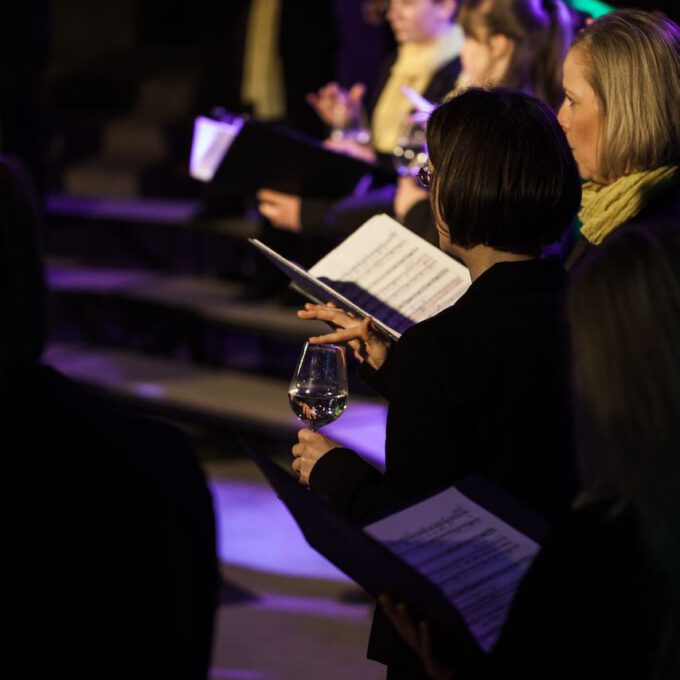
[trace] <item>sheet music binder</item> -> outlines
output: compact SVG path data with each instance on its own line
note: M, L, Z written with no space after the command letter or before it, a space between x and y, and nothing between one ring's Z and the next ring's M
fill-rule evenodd
M353 524L315 494L301 486L295 478L265 456L245 445L248 452L291 513L309 544L375 597L385 592L395 601L406 601L416 614L438 624L440 633L455 635L457 652L474 657L482 653L481 648L456 609L437 586L373 538L360 527ZM507 495L481 476L472 476L455 485L458 490L485 505L491 511L503 511L505 520L537 542L542 541L547 532L547 525L515 504Z
M375 175L385 180L387 173L382 167L324 148L320 141L279 125L258 121L249 117L234 120L243 121L238 132L223 157L212 179L213 182L228 185L231 189L251 193L263 187L303 196L322 196L331 199L352 194L363 177Z

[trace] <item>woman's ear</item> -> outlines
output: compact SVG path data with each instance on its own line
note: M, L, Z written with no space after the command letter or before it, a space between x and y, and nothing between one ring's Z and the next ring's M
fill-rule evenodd
M511 56L515 45L514 41L507 36L502 34L493 34L488 40L488 44L491 55L494 61L508 60Z

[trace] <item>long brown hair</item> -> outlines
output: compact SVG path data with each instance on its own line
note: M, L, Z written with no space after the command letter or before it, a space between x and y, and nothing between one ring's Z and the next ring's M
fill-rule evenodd
M574 352L576 404L580 423L580 452L584 485L590 497L621 496L632 508L651 569L650 583L638 584L663 594L659 606L659 647L654 654L655 678L680 678L680 452L680 226L646 224L621 228L575 270L569 297L569 314Z
M459 22L467 35L471 35L482 42L494 35L504 35L513 41L514 47L509 66L501 81L493 85L524 91L543 100L556 110L562 101L562 64L573 35L572 17L562 0L463 0L459 13Z

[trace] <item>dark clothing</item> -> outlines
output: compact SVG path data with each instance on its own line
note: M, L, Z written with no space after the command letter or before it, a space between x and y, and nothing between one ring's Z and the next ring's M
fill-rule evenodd
M334 18L334 3L330 0L322 0L310 3L288 0L282 0L280 13L278 51L281 59L286 101L285 125L315 136L323 136L323 126L305 99L306 94L317 90L334 78L337 41ZM205 47L206 60L202 90L202 108L222 106L231 111L240 112L247 108L241 100L241 92L249 13L251 6L250 0L210 0L200 8L204 13L202 43Z
M301 223L304 236L324 235L338 242L347 237L372 216L379 213L393 214L394 186L384 186L370 191L363 196L348 196L336 202L325 198L303 198L301 206ZM460 59L456 58L444 64L434 75L423 94L426 99L438 103L451 91L460 72ZM375 97L367 103L368 112L371 113L389 76L390 70L396 58L396 53L385 65L379 79L379 84ZM421 229L414 229L414 231L433 243L437 243L436 231L427 224ZM391 156L386 155L379 157L379 162L391 170Z
M634 217L618 226L617 230L623 227L644 224L676 226L680 225L680 185L676 183L667 188L652 200ZM597 247L585 239L577 229L571 229L565 233L561 245L561 256L565 269L570 270L592 250Z
M496 678L519 677L532 680L578 678L598 680L605 678L643 679L655 677L651 664L657 655L658 644L664 632L661 622L669 602L663 581L652 567L632 508L623 504L606 502L575 511L558 528L539 554L520 585L505 626L483 672L464 673L461 678L475 677ZM671 644L677 649L677 640Z
M217 585L214 521L210 494L199 466L184 435L160 422L128 416L110 408L48 367L38 366L2 381L0 399L5 448L2 498L7 504L11 527L5 539L5 562L9 567L8 592L3 599L5 618L10 624L5 666L21 668L21 677L35 679L54 677L83 678L145 678L162 677L192 680L207 677Z
M551 520L565 514L577 489L577 473L572 454L566 331L561 312L566 279L557 258L496 264L480 276L457 303L436 316L410 328L397 343L383 367L372 377L372 383L389 401L386 447L386 471L383 475L348 449L335 448L318 461L311 471L310 487L355 521L363 523L414 497L438 490L473 472L480 472ZM394 663L394 635L382 625L375 625L368 654L378 661Z

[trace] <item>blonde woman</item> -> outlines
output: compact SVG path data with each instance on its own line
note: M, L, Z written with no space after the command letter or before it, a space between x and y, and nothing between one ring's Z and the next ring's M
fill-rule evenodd
M659 224L680 222L680 27L669 19L650 13L634 10L621 10L602 17L577 36L565 60L563 78L565 98L558 116L585 182L578 224L563 240L562 251L565 267L570 268L591 248L599 245L620 226L646 220Z

